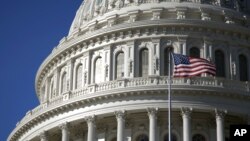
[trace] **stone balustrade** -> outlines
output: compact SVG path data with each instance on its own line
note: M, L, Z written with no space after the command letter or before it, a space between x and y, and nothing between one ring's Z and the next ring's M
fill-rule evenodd
M77 98L77 100L82 99L86 99L85 95L92 95L98 97L98 94L105 92L108 94L111 90L118 93L121 92L126 92L126 89L131 88L136 88L135 90L139 91L144 89L148 90L149 87L152 90L158 90L160 86L160 88L167 89L168 81L168 77L167 76L139 78L115 80L97 84L93 84L88 86L81 89L76 90L66 93L70 96L66 99L63 99L63 94L53 99L46 103L40 105L27 113L25 117L20 121L18 125L27 121L37 115L43 112L44 109L51 107L55 107L58 105L63 104L63 102ZM196 90L194 89L202 90L202 89L206 90L211 89L212 92L216 88L223 92L228 93L232 93L250 96L250 84L247 82L242 82L238 81L219 78L211 77L194 77L192 78L176 78L172 79L172 88L174 92L176 87L177 89L183 86L184 90L187 85L189 89Z

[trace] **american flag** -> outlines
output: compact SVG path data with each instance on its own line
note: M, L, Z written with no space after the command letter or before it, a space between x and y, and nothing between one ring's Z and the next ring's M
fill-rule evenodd
M196 58L183 55L179 54L174 54L173 52L174 65L175 63L174 72L174 77L184 77L199 76L203 73L205 73L210 74L214 76L216 73L216 68L214 64L213 64L209 61L205 59L201 58Z

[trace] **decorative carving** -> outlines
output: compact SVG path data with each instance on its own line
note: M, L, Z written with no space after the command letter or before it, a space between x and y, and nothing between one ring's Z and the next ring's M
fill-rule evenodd
M151 20L159 20L160 18L161 13L159 12L153 12L153 16Z
M205 21L210 21L211 19L210 14L208 13L202 12L201 15L201 19Z
M235 23L231 17L227 16L225 16L225 23L230 24L234 24Z
M61 130L68 130L69 126L69 123L67 122L60 124L59 127Z
M117 120L120 119L124 119L126 114L126 112L124 111L115 111L114 113L116 116Z
M108 27L111 27L116 24L116 20L114 19L109 19L108 22Z
M93 124L91 123L95 124L96 116L94 114L93 116L89 116L85 117L85 119L88 125L89 124Z
M183 107L182 109L181 107L181 113L183 117L186 116L184 117L190 118L191 117L192 109L192 108Z
M108 9L113 9L115 5L115 1L117 0L108 0Z
M129 16L129 23L135 22L137 19L137 14L133 14Z
M186 17L186 12L184 11L177 10L177 19L185 19Z
M221 110L215 109L216 119L224 119L225 115L227 112L226 110Z
M116 9L120 9L121 8L125 5L124 4L123 0L116 0L115 5Z
M151 119L151 117L155 117L158 111L158 108L147 108L148 115Z

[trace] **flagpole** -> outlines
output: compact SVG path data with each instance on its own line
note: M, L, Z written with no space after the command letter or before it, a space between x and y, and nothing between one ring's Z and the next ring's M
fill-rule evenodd
M171 49L170 47L168 48L169 54L169 61L167 62L169 62L168 66L169 64L168 69L168 129L169 133L168 134L169 136L168 141L171 141Z

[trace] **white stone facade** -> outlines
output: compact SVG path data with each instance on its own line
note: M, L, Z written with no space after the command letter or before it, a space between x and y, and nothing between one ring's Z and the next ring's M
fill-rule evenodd
M35 86L40 105L27 113L10 135L7 141L137 141L166 141L168 134L168 120L167 113L168 109L167 88L169 82L167 78L168 70L167 48L172 47L175 53L204 58L213 61L217 67L217 77L212 77L205 74L200 77L184 78L172 78L172 105L173 109L172 116L172 125L173 141L224 141L229 139L229 125L234 124L246 124L250 122L250 114L249 110L250 104L250 37L249 16L244 14L235 1L229 7L227 1L219 0L94 0L85 0L77 12L68 36L62 39L59 44L45 60L41 65L37 73Z

